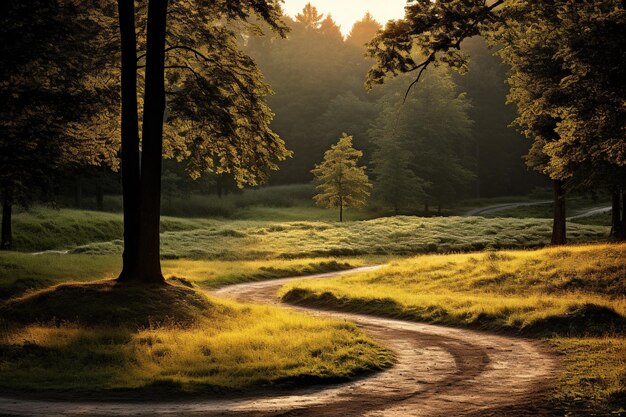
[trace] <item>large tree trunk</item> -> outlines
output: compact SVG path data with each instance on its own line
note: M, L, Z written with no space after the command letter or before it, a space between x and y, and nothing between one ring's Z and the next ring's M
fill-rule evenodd
M12 250L12 205L11 201L7 199L2 204L2 224L1 229L0 250Z
M120 280L130 280L134 275L138 254L140 206L139 136L137 98L137 62L135 16L134 0L118 0L118 8L122 55L121 62L121 157L123 200L124 228L124 246L122 271L119 277Z
M561 245L566 243L566 218L565 195L563 187L563 182L559 180L553 181L554 193L554 206L553 225L551 243L553 245Z
M622 201L622 190L618 188L612 192L612 220L611 237L616 240L624 240L626 237L626 227L625 220L623 216L623 206L626 201Z
M168 0L149 0L148 8L146 67L142 141L141 170L141 182L139 250L138 254L135 279L147 283L163 283L164 279L161 271L160 258L160 241L159 236L161 188L163 122L165 103L164 71L165 57L166 21L168 4Z

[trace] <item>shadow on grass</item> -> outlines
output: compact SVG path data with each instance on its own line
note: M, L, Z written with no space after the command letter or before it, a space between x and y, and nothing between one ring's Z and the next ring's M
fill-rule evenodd
M57 325L68 322L87 326L125 326L136 329L169 324L180 326L189 326L204 318L209 318L218 312L222 314L225 307L217 306L199 292L187 286L167 284L163 285L141 285L123 284L113 280L91 283L80 283L62 284L18 298L12 299L0 308L0 317L9 322L23 324L48 324Z

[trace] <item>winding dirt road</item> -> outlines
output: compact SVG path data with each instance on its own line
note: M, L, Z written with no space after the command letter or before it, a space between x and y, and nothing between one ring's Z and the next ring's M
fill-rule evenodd
M545 348L535 341L471 331L354 314L339 313L295 307L290 307L313 314L353 321L369 335L387 346L396 353L398 363L390 369L353 382L328 386L269 393L260 398L247 398L177 402L132 403L124 402L69 402L16 400L0 397L0 415L57 416L119 416L123 415L212 416L313 416L318 417L373 416L548 416L559 415L545 403L552 376L556 373L557 361ZM289 278L269 281L234 285L215 291L215 295L256 303L278 303L275 293L287 281L300 278ZM365 267L350 271L316 275L307 278L322 279L348 273L370 270L377 267Z

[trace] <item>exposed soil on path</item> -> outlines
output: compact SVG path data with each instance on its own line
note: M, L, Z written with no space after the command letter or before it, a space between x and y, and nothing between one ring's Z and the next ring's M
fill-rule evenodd
M58 416L63 415L101 416L142 415L195 416L329 416L389 416L555 416L564 414L548 408L547 398L552 376L556 374L557 360L538 342L529 340L485 333L354 314L340 313L288 306L295 309L317 315L353 321L368 334L394 351L397 358L397 364L386 371L349 383L272 393L263 397L220 400L196 400L181 402L120 403L31 401L0 398L0 415ZM275 293L288 280L302 278L289 278L262 282L233 285L214 291L215 295L256 303L278 303ZM320 279L355 271L345 271L311 276ZM358 268L362 272L373 267Z

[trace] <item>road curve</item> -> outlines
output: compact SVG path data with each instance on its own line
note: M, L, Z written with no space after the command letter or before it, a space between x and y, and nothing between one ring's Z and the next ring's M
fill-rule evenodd
M140 403L83 401L77 402L18 400L0 397L0 415L57 416L120 416L124 415L209 416L316 416L378 416L398 417L423 416L543 416L553 415L544 401L557 368L557 361L545 348L535 341L485 333L354 314L339 313L295 307L289 307L317 315L353 321L368 334L394 351L397 358L397 364L389 369L350 383L270 393L259 398ZM214 295L250 302L263 303L278 303L275 294L282 284L300 277L234 285L217 290ZM371 270L377 267L365 267L349 271L315 275L306 278L324 279L342 274Z

